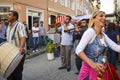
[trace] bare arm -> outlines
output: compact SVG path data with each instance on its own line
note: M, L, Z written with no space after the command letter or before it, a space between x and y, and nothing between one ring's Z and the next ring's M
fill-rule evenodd
M120 42L120 36L118 34L117 37L117 42Z
M20 53L23 54L25 53L25 49L24 49L26 41L26 37L21 37L20 44Z
M31 30L35 33L40 32L40 30Z
M87 57L87 55L84 53L84 50L88 43L89 44L89 42L91 42L92 39L92 40L95 34L95 32L92 29L89 29L84 33L79 44L78 45L76 49L76 53L84 62L86 62L91 68L94 69L95 71L98 72L101 76L102 74L105 71L105 68L103 64L97 63L92 61L89 57ZM90 33L91 35L89 35ZM88 36L86 37L86 36ZM89 35L89 36L88 35ZM87 39L86 39L87 38Z

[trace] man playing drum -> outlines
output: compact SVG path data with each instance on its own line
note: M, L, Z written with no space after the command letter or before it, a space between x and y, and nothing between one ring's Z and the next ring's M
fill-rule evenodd
M24 25L22 23L18 22L18 18L19 16L17 11L11 10L10 12L9 10L8 18L9 24L7 30L7 41L12 44L13 44L18 47L19 47L19 51L22 56L23 54L23 58L22 59L16 68L12 73L7 79L8 80L22 80L22 76L23 66L25 58L25 49L26 37L27 37ZM14 33L14 37L13 35Z

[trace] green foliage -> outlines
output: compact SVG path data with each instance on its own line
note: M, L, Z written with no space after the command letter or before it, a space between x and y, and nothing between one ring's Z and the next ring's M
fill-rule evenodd
M49 41L46 46L46 51L49 53L53 53L55 48L55 47L52 42L53 41Z

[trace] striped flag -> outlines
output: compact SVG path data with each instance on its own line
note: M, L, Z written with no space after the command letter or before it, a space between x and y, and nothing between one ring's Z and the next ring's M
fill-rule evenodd
M55 23L60 23L65 21L65 16L61 16L57 17L55 21L57 22Z

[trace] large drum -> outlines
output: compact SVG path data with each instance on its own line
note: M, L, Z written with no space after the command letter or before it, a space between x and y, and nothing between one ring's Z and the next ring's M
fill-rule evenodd
M7 78L9 75L10 77L10 75L15 69L21 60L23 56L23 54L22 56L19 52L19 48L7 42L6 42L0 45L0 76L5 77L3 78Z

